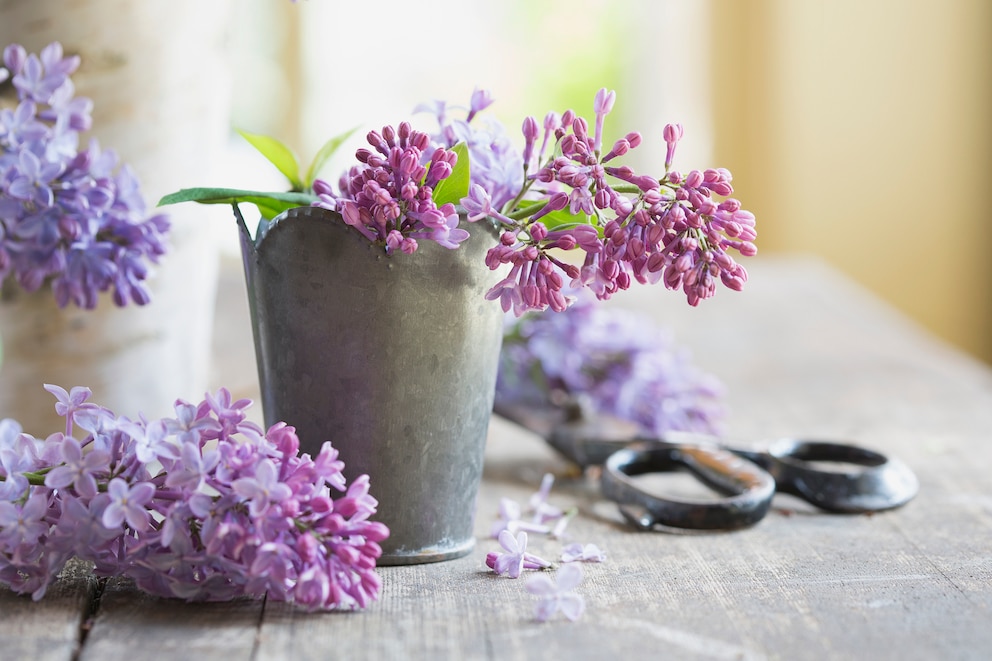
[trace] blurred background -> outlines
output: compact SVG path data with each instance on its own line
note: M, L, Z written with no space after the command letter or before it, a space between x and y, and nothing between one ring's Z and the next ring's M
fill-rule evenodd
M992 211L984 193L992 168L992 3L987 0L626 0L377 0L368 3L337 0L149 0L139 4L129 0L8 0L0 3L0 36L38 50L55 37L85 57L77 80L79 93L95 98L95 130L128 161L150 156L137 166L150 201L175 188L206 185L284 189L280 176L234 133L234 128L279 137L307 163L325 139L356 127L361 128L324 173L334 181L367 130L409 119L416 104L434 99L466 104L475 87L489 88L497 101L490 111L516 136L523 117L572 108L588 116L599 87L617 90L617 104L606 125L609 139L637 129L645 137L629 164L652 173L663 170L663 126L678 121L686 127L675 165L681 170L720 166L733 171L737 197L758 216L760 254L801 253L820 257L957 347L992 363ZM193 219L191 236L214 236L228 257L237 251L235 227ZM224 217L216 208L175 210L182 216ZM430 131L433 119L420 115L415 124Z
M372 2L242 0L236 4L228 37L233 75L232 126L281 137L306 161L328 137L359 125L364 131L409 118L415 104L435 98L465 104L475 86L490 88L497 101L490 111L515 134L523 117L572 108L588 114L597 88L616 89L618 100L607 127L614 137L636 129L646 138L633 165L660 171L664 156L662 129L667 122L682 122L686 132L677 157L678 168L721 166L733 170L736 194L758 217L760 253L804 253L819 256L951 343L984 360L992 362L992 264L986 255L992 240L992 211L984 194L992 172L992 3L985 0L728 0L503 0L499 2L379 0ZM222 185L282 185L263 164L234 140L229 165L217 174ZM324 175L335 179L344 161L331 165ZM357 136L341 154L350 155L363 139Z

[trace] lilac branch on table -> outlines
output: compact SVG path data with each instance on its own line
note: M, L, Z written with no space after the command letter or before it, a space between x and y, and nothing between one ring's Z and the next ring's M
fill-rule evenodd
M58 399L57 411L66 418L66 430L41 439L25 433L13 420L0 420L0 583L39 599L72 556L94 563L97 576L130 576L139 588L155 595L193 600L224 600L239 596L261 596L296 603L308 609L361 608L378 597L382 584L374 569L389 529L370 519L377 507L365 475L347 485L337 451L326 442L316 457L298 453L299 443L294 428L278 422L266 431L245 419L249 400L234 401L224 388L196 404L176 400L176 418L130 420L88 401L90 389L45 386Z
M70 76L80 64L79 56L64 56L60 43L54 42L35 55L15 43L4 48L0 82L7 78L17 93L17 106L0 109L0 284L11 275L23 289L31 293L50 283L59 307L72 303L83 308L95 308L99 292L112 291L116 305L145 304L151 299L144 283L149 271L148 262L156 262L166 251L165 239L170 225L164 215L147 216L136 175L111 150L102 150L94 139L85 150L78 147L80 133L91 129L91 100L74 96L75 89Z
M598 304L588 293L580 290L573 305L561 314L531 313L517 320L508 317L497 382L496 401L506 405L521 403L533 406L555 406L561 398L592 408L593 413L609 415L638 423L646 432L659 434L674 430L716 433L724 413L722 402L723 387L717 379L696 367L687 351L674 345L669 335L638 314Z

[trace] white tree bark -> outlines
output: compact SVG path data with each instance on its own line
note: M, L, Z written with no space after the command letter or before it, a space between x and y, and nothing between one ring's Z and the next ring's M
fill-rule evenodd
M93 132L103 148L112 148L138 173L150 213L161 195L184 187L210 185L212 168L227 138L230 92L224 52L229 4L224 0L199 1L59 0L0 0L0 47L16 42L35 53L52 41L60 41L68 54L80 54L83 63L73 78L78 94L94 100ZM0 376L0 416L17 418L30 434L45 435L61 428L52 397L41 388L44 383L91 386L95 400L127 416L167 414L176 398L200 399L207 385L218 262L215 234L225 215L220 208L185 205L165 209L172 223L170 250L149 280L153 300L148 306L119 308L105 295L96 310L58 309L49 291L28 295L8 285L0 309L0 334L4 347Z

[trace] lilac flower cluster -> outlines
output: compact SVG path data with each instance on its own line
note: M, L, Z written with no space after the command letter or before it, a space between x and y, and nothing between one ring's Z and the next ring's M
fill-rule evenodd
M497 380L496 400L508 404L524 402L553 405L563 400L590 407L592 411L636 422L646 433L659 434L674 430L717 433L724 412L721 402L723 388L716 378L704 373L692 364L688 352L675 347L667 334L637 314L613 308L607 310L589 294L581 290L576 293L576 302L562 314L530 313L519 319L508 319Z
M439 147L432 148L430 138L426 133L413 130L410 124L404 122L396 129L387 125L381 132L372 131L367 134L367 141L373 149L362 148L355 153L359 163L342 176L339 185L342 191L339 196L324 180L314 179L313 191L319 197L315 205L340 212L345 222L371 241L383 243L389 253L398 249L407 254L417 251L417 238L429 238L448 248L455 248L468 237L468 231L458 227L459 215L453 203L436 206L433 194L436 186L451 175L458 157L455 152Z
M364 607L380 593L381 582L374 570L388 531L383 524L369 520L378 507L364 475L347 486L337 451L327 442L316 457L298 453L296 430L280 422L265 431L245 419L250 400L233 401L224 388L197 404L176 400L174 418L129 420L88 401L89 389L45 386L57 398L56 411L66 419L66 430L41 439L23 433L15 421L0 420L0 583L39 599L71 556L93 563L98 576L130 576L139 588L156 595L194 600L224 600L239 596L261 596L296 603L310 609ZM344 495L332 499L332 489Z
M605 118L614 106L615 93L602 88L594 98L594 125L570 110L562 114L548 113L541 123L529 116L522 123L524 142L522 154L511 147L497 121L477 130L469 122L493 101L486 91L475 90L466 121L450 120L444 102L419 107L434 112L441 128L434 141L449 148L458 142L467 143L472 162L470 194L460 201L470 222L489 217L500 224L504 232L499 244L488 252L486 263L493 270L508 266L510 271L486 296L519 316L528 310L563 310L573 302L565 288L587 287L603 300L633 284L663 282L668 289L682 289L691 305L714 295L717 282L739 291L747 280L747 271L731 257L730 250L746 256L755 255L755 218L731 195L731 173L725 169L694 170L684 174L672 168L674 152L684 133L680 124L666 125L663 135L666 145L665 174L659 178L638 174L616 160L641 144L641 134L631 131L606 150L603 143ZM577 249L584 253L582 260L564 260L560 253Z
M615 101L615 93L602 89L595 96L592 131L587 121L570 110L560 116L549 112L541 128L532 116L524 120L524 172L536 167L534 174L528 175L516 199L494 216L507 228L501 244L489 252L488 261L493 270L503 264L512 264L510 274L488 294L519 315L528 310L562 310L570 303L563 290L567 278L572 286L588 287L601 299L608 299L617 291L629 288L632 282L655 283L662 279L667 289L683 289L691 306L714 295L717 281L734 290L742 289L748 274L727 252L733 250L747 256L756 254L754 216L732 198L731 173L724 169L694 170L686 174L671 169L675 148L684 133L680 125L665 126L666 172L661 178L637 174L630 167L612 164L642 142L641 134L633 132L616 141L607 152L603 147L603 124ZM586 253L581 267L559 260L551 251L577 249ZM487 206L486 190L474 187L466 207ZM548 214L567 209L569 219L552 218L546 223L540 220ZM545 158L546 148L552 141L556 148Z
M156 262L166 249L165 239L169 226L164 215L145 216L145 206L135 174L110 150L101 150L95 139L83 150L78 149L79 133L91 129L91 100L74 96L75 89L70 76L80 64L79 56L64 57L61 45L55 41L36 55L13 43L4 49L0 83L8 78L19 99L15 107L0 109L0 284L11 274L23 289L32 293L50 282L59 307L72 303L85 308L96 307L99 292L112 290L115 304L122 306L132 302L143 306L150 298L144 283L149 271L147 261Z
M553 474L544 474L540 488L529 499L527 508L532 517L528 522L521 517L522 509L516 502L506 498L501 499L500 518L492 533L504 551L488 553L485 560L487 566L497 574L515 579L520 577L524 570L546 570L553 567L552 563L528 551L528 532L547 534L556 539L562 539L567 522L575 515L575 510L564 511L547 501L554 482ZM594 544L571 543L565 546L560 556L562 565L558 572L558 584L546 576L531 577L526 584L526 590L539 597L535 607L535 616L538 621L545 621L560 609L568 619L575 621L585 609L584 599L573 590L582 581L582 570L574 563L585 562L597 563L605 561L606 555Z

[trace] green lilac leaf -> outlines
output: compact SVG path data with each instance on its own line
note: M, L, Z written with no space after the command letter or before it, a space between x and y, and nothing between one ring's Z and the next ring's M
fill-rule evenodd
M311 187L313 182L327 162L336 152L345 141L359 128L355 127L339 135L333 137L326 142L317 153L314 158L308 169L304 183L307 190Z
M550 212L541 217L539 220L549 231L559 229L563 229L580 225L593 225L592 217L582 212L573 215L568 208L559 210ZM521 200L518 204L519 208L524 208L532 206L538 202L531 200Z
M433 200L438 208L448 203L459 204L462 199L468 196L470 179L470 160L467 144L459 143L450 149L456 153L457 159L450 175L438 183L433 192Z
M263 217L270 220L283 211L292 208L302 206L309 206L316 198L309 194L293 192L264 192L225 188L192 188L181 190L165 196L159 201L158 206L163 206L186 202L195 202L203 204L230 204L249 203L255 205Z
M269 136L254 134L239 130L237 132L244 138L271 163L288 179L293 190L299 191L304 189L304 184L300 176L297 158L287 146L278 140Z

